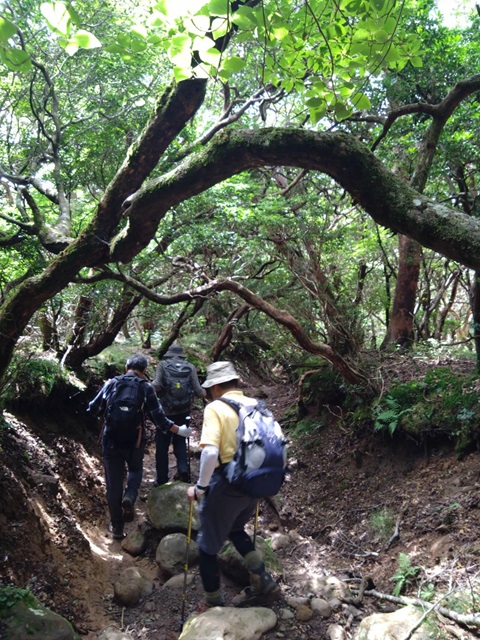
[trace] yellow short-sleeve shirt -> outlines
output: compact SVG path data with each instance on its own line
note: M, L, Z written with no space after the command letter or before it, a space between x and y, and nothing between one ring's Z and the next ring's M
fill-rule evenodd
M237 448L237 437L236 430L239 424L238 415L235 410L222 401L217 399L206 406L204 414L200 443L200 448L209 445L215 445L219 450L219 457L222 463L226 463L232 460ZM242 391L238 390L233 390L225 393L224 397L229 398L243 404L253 404L255 400L244 395Z

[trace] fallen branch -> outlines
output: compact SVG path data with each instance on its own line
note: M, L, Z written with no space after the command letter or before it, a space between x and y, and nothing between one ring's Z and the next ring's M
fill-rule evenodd
M396 603L396 604L420 606L426 608L431 607L431 604L418 598L402 596L394 596L374 590L367 590L364 595L370 596ZM460 624L480 627L480 613L468 614L461 614L443 607L438 607L437 611L446 617Z
M448 592L448 593L444 595L435 603L428 608L414 625L409 631L405 637L400 640L410 640L417 629L419 629L428 616L433 610L437 609L441 601L445 599L452 592Z

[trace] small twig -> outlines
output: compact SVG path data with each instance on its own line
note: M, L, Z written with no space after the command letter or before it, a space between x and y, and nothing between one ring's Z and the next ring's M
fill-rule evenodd
M399 533L400 527L404 513L403 510L398 517L396 521L395 528L393 533L388 542L386 546L386 551L390 548L392 544L398 540L400 536Z

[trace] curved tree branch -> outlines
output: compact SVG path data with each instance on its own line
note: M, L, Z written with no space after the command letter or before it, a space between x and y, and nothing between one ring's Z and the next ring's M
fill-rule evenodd
M438 120L442 120L446 121L460 103L467 97L480 89L480 74L476 74L457 83L444 100L437 104L421 103L415 103L402 106L389 114L384 124L383 131L372 146L372 151L376 149L381 141L385 138L389 130L396 120L405 115L409 115L417 113L427 114Z
M171 305L190 300L206 298L213 293L227 290L236 294L246 302L248 306L253 307L264 313L273 320L288 330L302 348L309 352L324 358L334 366L342 375L347 382L353 384L360 384L367 388L372 388L372 381L329 346L312 340L297 320L289 312L279 309L244 286L234 280L227 278L221 278L210 281L206 284L193 289L166 296L158 294L142 283L127 275L111 272L111 278L125 283L151 301L164 305Z
M317 133L312 131L266 128L259 131L252 130L220 132L209 145L171 172L152 182L125 202L129 224L112 242L111 260L127 262L147 245L160 220L170 208L222 181L245 170L265 165L285 165L320 171L330 176L350 194L378 224L416 239L419 243L472 268L480 268L480 223L459 211L436 202L419 193L392 172L361 142L352 135L342 132Z

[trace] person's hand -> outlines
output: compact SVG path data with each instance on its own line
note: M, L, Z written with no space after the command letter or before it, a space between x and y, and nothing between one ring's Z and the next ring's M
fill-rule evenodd
M196 485L188 487L187 491L187 495L190 501L191 502L195 501L199 501L203 496L205 494L205 490L203 490L199 489L198 485Z
M190 437L192 433L192 428L185 425L180 425L182 426L178 426L178 435L183 437L186 438Z

